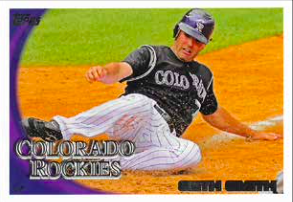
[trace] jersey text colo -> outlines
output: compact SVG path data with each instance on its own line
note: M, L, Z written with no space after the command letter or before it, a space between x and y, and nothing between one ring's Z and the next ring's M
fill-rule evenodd
M185 75L180 75L179 73L171 71L172 70L163 71L165 70L160 70L155 73L155 82L159 85L175 86L181 88L185 90L189 89L191 85L188 79ZM196 88L197 94L200 98L205 99L207 93L204 87L202 80L198 80L200 79L194 74L190 73L189 74L193 80L192 85L193 86Z

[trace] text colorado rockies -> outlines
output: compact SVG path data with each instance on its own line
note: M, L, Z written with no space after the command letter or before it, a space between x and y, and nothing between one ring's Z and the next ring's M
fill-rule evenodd
M42 180L48 179L55 180L61 177L68 180L77 179L107 179L112 178L116 179L121 177L121 168L119 159L120 157L131 156L135 150L135 146L133 142L129 141L118 142L114 141L91 141L87 144L86 142L80 141L77 142L65 141L59 143L38 141L22 140L15 145L16 154L23 160L29 160L31 168L30 179L35 180L44 179Z

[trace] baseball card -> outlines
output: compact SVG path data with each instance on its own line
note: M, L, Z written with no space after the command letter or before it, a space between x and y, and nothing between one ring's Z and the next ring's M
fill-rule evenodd
M115 2L116 6L109 2L93 2L83 4L76 2L53 5L50 1L30 7L25 4L9 8L10 86L10 183L9 191L11 195L107 194L128 194L225 195L285 195L291 191L284 189L284 183L292 184L287 158L284 154L290 146L288 126L288 96L286 88L289 68L287 47L293 36L285 25L288 21L289 2L262 2L252 6L248 2L232 4L225 7L219 2L171 2L165 3L151 2Z

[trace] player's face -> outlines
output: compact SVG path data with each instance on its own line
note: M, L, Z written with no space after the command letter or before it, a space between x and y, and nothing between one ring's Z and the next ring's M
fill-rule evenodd
M199 54L199 52L205 48L205 44L195 39L189 35L182 31L181 30L173 46L172 45L172 49L179 58L184 61L187 62L193 61L195 57Z

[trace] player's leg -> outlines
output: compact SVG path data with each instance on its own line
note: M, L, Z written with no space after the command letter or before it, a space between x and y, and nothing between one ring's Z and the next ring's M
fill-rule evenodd
M145 125L140 129L134 139L136 147L136 152L133 156L129 157L122 157L120 160L122 169L127 170L159 170L182 169L193 166L197 165L201 160L201 152L199 146L193 142L188 140L176 137L175 131L171 132L169 127L167 123L163 117L159 113L153 106L150 119L147 120Z
M29 137L40 137L46 140L53 141L57 139L68 139L74 134L81 134L88 137L92 137L103 133L107 133L114 137L117 133L113 132L119 130L121 135L121 131L126 131L129 127L124 126L127 124L132 127L134 126L133 122L137 124L143 124L143 121L137 121L146 118L148 118L152 102L153 101L143 95L135 94L131 94L108 102L72 117L68 118L60 116L55 116L51 122L47 122L39 119L31 118L23 120L22 124ZM134 129L137 130L138 126Z
M146 97L138 94L130 94L132 95L123 96L117 99L110 101L99 106L93 108L85 112L79 114L73 117L67 118L60 116L56 116L53 118L59 125L64 139L69 139L74 134L81 134L88 137L92 137L103 133L107 133L113 136L115 135L114 129L120 126L119 123L126 119L142 119L148 116L150 110L151 104L150 100ZM142 123L141 121L136 123Z
M190 141L184 139L178 138L178 142L180 142L180 147L174 148L155 147L151 147L144 151L135 154L130 157L122 157L120 160L122 170L172 170L183 169L194 166L198 165L201 160L201 152L197 144Z

